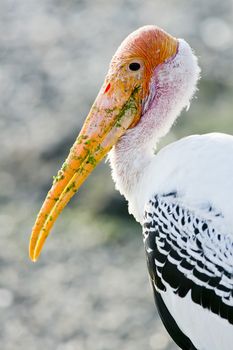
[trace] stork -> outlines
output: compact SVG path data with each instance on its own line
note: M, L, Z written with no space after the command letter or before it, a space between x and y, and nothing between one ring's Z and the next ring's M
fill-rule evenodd
M167 146L156 154L154 150L159 139L167 133L182 110L188 106L195 92L200 72L196 57L185 40L175 38L156 26L151 25L140 28L128 36L122 43L113 57L103 85L65 162L55 179L38 216L31 235L29 253L32 260L36 262L44 243L56 219L70 199L100 161L108 154L116 187L127 199L129 206L129 211L143 227L143 237L148 268L156 305L161 318L168 332L180 348L186 350L229 350L233 343L233 168L233 136L217 133L189 136Z

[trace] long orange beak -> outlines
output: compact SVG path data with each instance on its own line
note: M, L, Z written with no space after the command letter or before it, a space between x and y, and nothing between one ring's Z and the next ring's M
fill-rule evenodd
M29 254L32 261L36 261L42 249L44 243L49 234L52 227L60 213L88 176L92 171L129 127L136 124L140 117L141 111L141 89L138 85L128 90L122 81L109 81L107 78L97 97L75 142L65 162L55 178L52 187L48 193L43 205L39 213L31 234L29 250Z
M30 259L36 261L42 249L44 243L52 227L58 216L69 201L92 171L124 133L131 127L135 126L140 119L142 108L142 102L148 95L150 79L154 69L176 53L178 45L177 40L162 30L155 26L145 26L132 33L121 45L117 51L111 62L109 71L106 79L93 105L80 133L71 150L69 155L55 179L40 211L32 231L29 250ZM135 62L135 57L137 62L142 63L142 69L138 71L134 69L130 72L129 69L129 62Z

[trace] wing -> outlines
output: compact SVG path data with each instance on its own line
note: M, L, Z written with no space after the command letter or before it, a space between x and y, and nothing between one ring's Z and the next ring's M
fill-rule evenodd
M216 221L216 215L222 220L219 213L214 213L211 207L209 208L210 214L206 220L206 215L200 211L198 214L190 209L183 207L175 192L165 195L156 195L146 206L143 229L144 241L149 271L153 286L158 293L165 292L169 286L173 293L183 298L190 292L191 297L193 302L208 310L233 324L233 239L232 235L222 232L217 228Z

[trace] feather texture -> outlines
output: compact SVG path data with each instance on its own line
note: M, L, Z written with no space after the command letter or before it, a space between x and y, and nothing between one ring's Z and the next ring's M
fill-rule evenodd
M189 297L190 307L188 315L191 319L197 316L191 312L191 305L194 303L199 305L203 312L207 312L212 327L214 327L214 313L222 322L222 328L216 328L224 336L226 328L233 324L233 255L233 236L226 233L221 232L216 224L216 216L219 221L224 220L221 214L212 210L207 221L205 217L205 211L201 216L201 212L197 214L193 211L181 205L176 193L159 196L155 196L146 206L143 229L144 241L150 275L154 288L161 293L169 310L172 310L171 299L178 299L182 304L182 299ZM179 315L179 309L175 316L177 323L185 334L189 336L196 347L209 341L206 333L204 341L199 338L203 324L194 320L195 327L189 329ZM225 346L223 341L221 349L229 349L230 340L233 341L233 335L231 331L231 335L227 333ZM214 340L210 347L200 347L204 349L217 349ZM173 292L173 298L167 297ZM211 219L211 215L214 219L214 226ZM195 339L198 333L198 340Z

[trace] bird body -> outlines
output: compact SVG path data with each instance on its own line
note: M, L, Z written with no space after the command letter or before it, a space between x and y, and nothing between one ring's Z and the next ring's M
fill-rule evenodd
M171 336L182 350L227 350L232 347L233 339L233 207L233 164L232 160L233 148L233 136L221 134L212 134L191 136L171 144L155 154L154 149L160 139L167 133L182 110L188 106L195 92L200 70L195 56L190 47L184 40L174 38L156 26L145 26L132 33L123 41L112 60L104 83L93 105L81 131L60 171L55 179L38 216L32 232L29 254L32 260L36 261L54 222L65 206L90 173L108 152L115 187L125 196L129 204L129 211L142 226L145 249L150 278L158 311L164 324Z
M191 274L189 270L181 269L183 275L176 276L174 269L169 268L173 274L171 279L167 278L172 285L163 280L166 290L161 290L156 283L157 277L152 274L151 278L155 294L159 293L169 312L176 322L179 328L191 341L195 349L227 350L233 341L232 325L233 321L233 229L233 219L231 208L233 208L232 184L233 162L232 164L233 136L217 133L202 135L195 135L184 138L165 147L157 154L146 159L142 158L142 165L137 164L134 170L134 161L126 166L126 179L122 184L123 175L115 176L118 172L116 159L119 155L117 150L113 150L110 156L110 161L113 168L113 177L116 182L116 186L123 194L128 182L137 172L137 167L143 169L134 184L133 188L128 189L125 196L129 203L129 210L144 228L145 233L148 222L148 214L154 215L154 211L150 203L157 196L165 196L167 205L171 203L181 206L186 214L181 215L177 229L184 229L181 220L190 214L193 220L186 229L190 236L188 241L191 245L191 237L195 237L193 247L191 246L189 254L193 249L197 256L198 247L195 243L196 236L195 229L192 225L196 220L200 220L200 226L207 225L210 229L210 238L206 235L202 236L202 247L199 252L199 258L192 263ZM203 287L200 291L200 299L204 298L211 299L211 295L204 296L211 288L207 283L213 276L219 278L214 292L216 296L227 296L222 305L226 307L229 319L221 317L219 304L222 300L213 300L213 308L217 307L217 313L211 312L211 305L203 307L205 301L194 302L192 298L192 292L196 285ZM223 270L218 271L214 265L210 266L209 277L205 278L205 269L202 265L198 266L196 261L200 261L205 266L211 265L208 260L215 262L217 266L221 266ZM193 274L193 266L197 267L197 271L204 274L204 282ZM182 286L188 274L189 281L194 281L194 285L187 289ZM144 241L147 255L152 252L152 259L157 259L151 248ZM157 241L154 233L157 225L150 227L153 242ZM177 262L173 261L176 268L182 261L186 261L181 255ZM172 215L168 213L166 225L172 224ZM177 291L179 285L185 296L180 297ZM149 222L155 222L159 225L157 217L152 217ZM188 251L188 246L184 244L179 247ZM216 289L219 284L224 287L224 291ZM179 234L175 237L178 241L183 238ZM177 277L178 279L177 286L172 284ZM166 328L170 334L170 321ZM176 340L183 350L190 347L182 347L176 338ZM203 249L206 256L203 260ZM164 268L161 277L166 272ZM118 158L119 164L123 163ZM170 226L170 232L174 228ZM207 331L208 325L212 325ZM226 270L226 275L222 272Z

